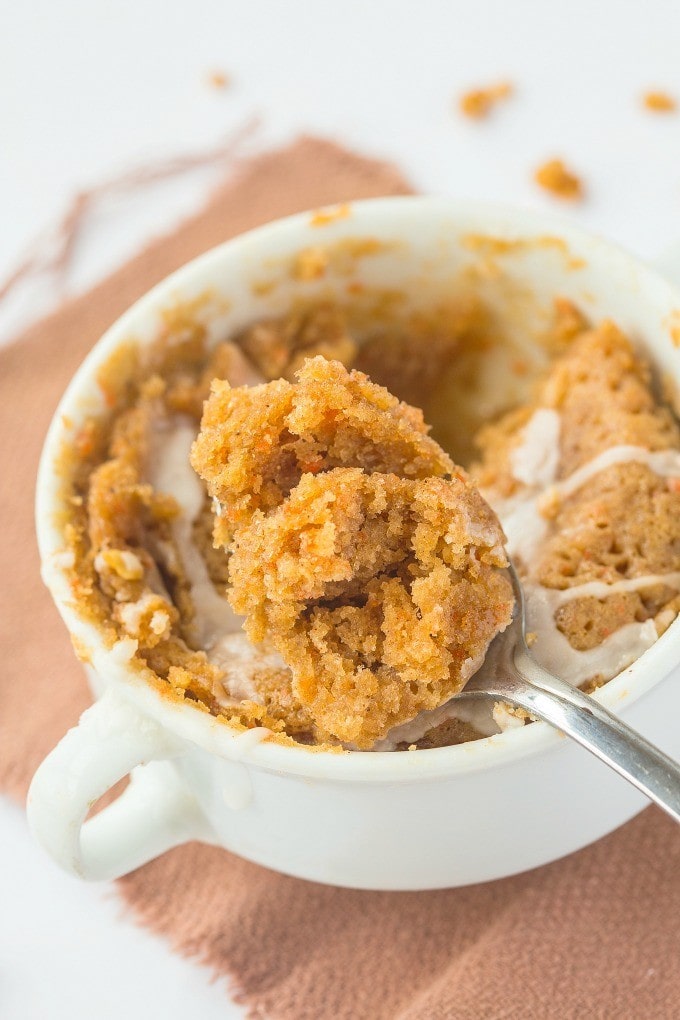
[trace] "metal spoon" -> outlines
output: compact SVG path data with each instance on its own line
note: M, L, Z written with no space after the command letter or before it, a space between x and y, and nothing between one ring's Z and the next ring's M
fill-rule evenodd
M615 716L595 700L570 684L554 676L535 661L527 645L525 635L526 625L524 593L515 569L511 564L509 571L513 584L516 601L514 617L509 627L492 642L483 669L471 679L457 697L462 699L482 697L506 701L549 723L571 737L630 782L678 822L680 822L680 765Z

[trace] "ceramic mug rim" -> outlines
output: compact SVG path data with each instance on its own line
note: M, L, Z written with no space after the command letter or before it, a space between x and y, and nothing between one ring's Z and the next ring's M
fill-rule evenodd
M309 234L310 212L304 212L271 222L228 240L188 262L148 291L106 330L77 369L55 411L42 451L36 489L36 528L44 579L71 635L83 636L92 653L92 668L116 673L130 700L177 735L224 758L233 758L240 732L225 719L215 718L187 704L173 701L147 682L144 669L126 670L107 647L98 628L82 619L73 606L64 569L59 566L59 554L63 552L63 540L55 521L59 504L59 486L55 466L66 438L65 420L79 415L73 408L109 354L134 334L134 324L154 309L160 309L177 288L184 288L244 248L252 248L264 255L269 244L282 237L299 238L300 248ZM542 721L461 744L404 752L325 751L264 740L238 755L240 760L279 773L330 780L387 782L445 777L504 766L540 752L554 750L567 738ZM624 248L555 215L492 202L475 202L425 196L403 196L351 202L352 225L361 233L363 220L371 220L370 236L379 236L379 227L403 216L438 213L455 220L457 214L499 221L521 235L548 233L607 257L625 261L641 276L642 294L656 290L680 308L680 292L658 270ZM680 620L676 620L639 659L591 696L614 712L624 710L665 679L680 659Z

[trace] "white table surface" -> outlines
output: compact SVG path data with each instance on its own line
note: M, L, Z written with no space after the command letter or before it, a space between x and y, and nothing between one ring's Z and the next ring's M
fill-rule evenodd
M641 109L640 97L645 88L664 88L680 97L680 7L675 0L575 0L569 6L537 0L285 0L119 0L114 4L98 0L5 0L0 35L0 279L9 271L33 238L57 219L74 193L118 172L161 156L209 148L255 113L262 119L250 151L288 140L301 131L332 137L363 152L396 161L421 190L558 209L650 258L680 239L680 115L656 116ZM243 1015L206 971L169 953L165 945L124 918L113 888L85 886L60 873L30 841L21 810L0 798L0 1016L9 1020L176 1017L227 1018ZM98 214L79 247L69 287L76 292L113 267L145 239L164 231L199 203L216 174L201 172L140 197L108 203ZM589 199L579 206L561 205L531 183L535 165L559 154L585 178ZM485 122L466 121L452 111L452 98L469 87L506 78L515 82L517 94ZM55 296L43 287L23 288L0 312L3 337L49 306ZM211 70L222 70L233 76L233 87L220 92L205 85Z

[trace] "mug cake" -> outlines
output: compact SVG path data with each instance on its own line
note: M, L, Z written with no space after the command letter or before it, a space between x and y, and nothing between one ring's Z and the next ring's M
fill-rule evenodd
M526 588L529 640L540 664L588 691L600 686L636 659L672 623L680 604L680 431L672 412L659 396L647 366L613 322L588 323L576 306L557 298L540 365L516 362L505 405L494 420L469 397L469 383L490 356L489 319L480 302L461 303L452 313L394 325L357 328L349 306L320 301L259 322L212 346L192 316L180 314L148 348L122 347L99 375L112 412L88 420L63 455L62 477L70 495L64 560L75 602L115 646L151 670L156 688L240 729L263 729L271 739L317 749L402 750L460 743L531 722L511 706L456 702L455 695L482 665L489 645L513 617L512 589L504 569L511 556Z

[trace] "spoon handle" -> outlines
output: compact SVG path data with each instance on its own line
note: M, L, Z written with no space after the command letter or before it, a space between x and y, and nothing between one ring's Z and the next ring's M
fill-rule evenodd
M674 819L680 823L680 765L611 713L593 698L543 669L520 642L515 648L513 658L517 676L508 678L507 691L501 695L502 682L497 676L495 686L496 695L542 719L567 734L629 781Z

